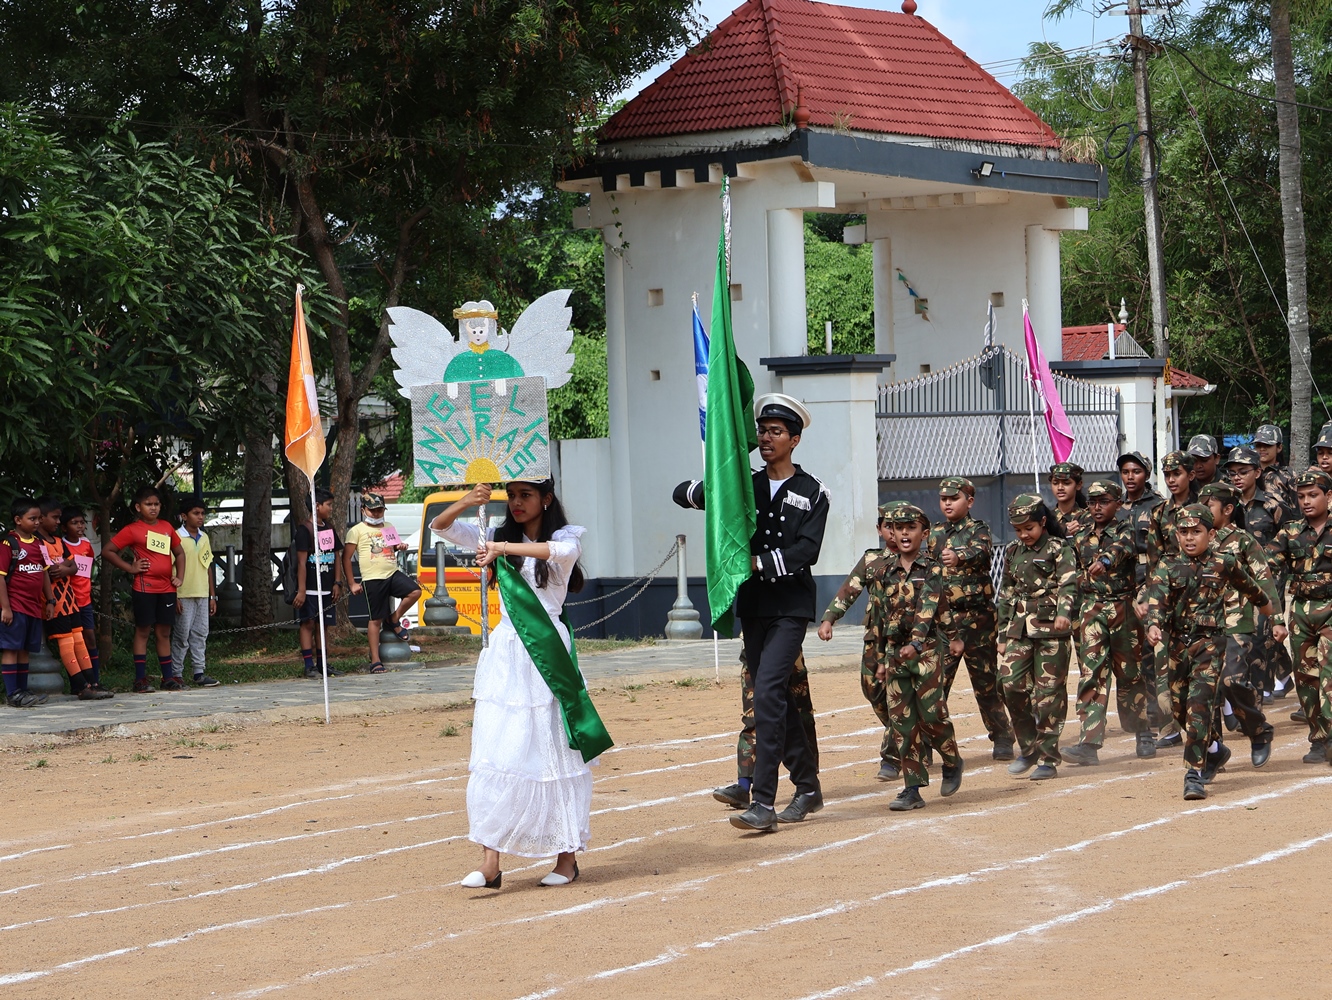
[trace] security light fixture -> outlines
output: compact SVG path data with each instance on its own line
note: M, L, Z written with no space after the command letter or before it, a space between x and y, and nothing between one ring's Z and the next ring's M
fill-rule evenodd
M978 179L988 179L991 175L994 169L994 163L991 161L983 161L978 168L974 168L971 172Z

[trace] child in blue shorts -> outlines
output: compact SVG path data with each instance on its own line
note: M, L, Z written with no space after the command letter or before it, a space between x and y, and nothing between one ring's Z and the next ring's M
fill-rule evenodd
M44 703L48 696L34 694L27 689L29 655L38 652L44 639L44 612L47 605L53 603L42 546L37 537L41 509L31 497L17 497L10 508L14 527L0 539L0 671L3 675L6 702L13 707L28 708Z

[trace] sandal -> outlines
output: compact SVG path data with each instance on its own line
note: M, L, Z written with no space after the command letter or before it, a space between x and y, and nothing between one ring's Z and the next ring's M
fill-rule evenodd
M387 672L387 668L379 660L369 665L368 673L373 674L382 674Z
M402 643L409 643L409 635L408 630L399 624L395 626L392 630L394 634Z

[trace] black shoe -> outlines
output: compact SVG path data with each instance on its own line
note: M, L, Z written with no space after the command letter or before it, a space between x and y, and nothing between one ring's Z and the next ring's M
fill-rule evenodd
M193 677L193 684L198 687L212 687L221 685L219 681L206 674L195 674Z
M1035 760L1019 754L1009 766L1007 770L1010 775L1017 776L1023 775L1035 765Z
M174 677L164 678L160 685L160 691L180 691L184 690L184 684L181 679Z
M37 696L28 691L24 690L15 693L14 695L8 696L7 701L11 707L20 708L26 708L35 707L38 703Z
M956 793L960 789L964 767L960 761L958 765L952 766L945 763L942 767L942 780L940 788L940 796L947 797Z
M808 815L820 811L824 805L823 797L820 791L797 792L788 806L779 813L776 818L778 823L794 823L803 821Z
M1030 780L1036 781L1049 780L1057 777L1057 769L1056 765L1050 764L1041 764L1031 773Z
M715 789L712 793L714 799L736 809L744 809L750 805L750 790L737 783Z
M1274 699L1283 699L1294 693L1294 682L1286 685L1279 690L1274 688L1273 695Z
M1270 758L1271 748L1271 733L1261 738L1262 742L1254 741L1251 746L1251 762L1254 768L1260 768L1266 764Z
M1226 729L1231 732L1235 731L1239 726L1237 715L1233 714L1223 714L1223 721Z
M1273 693L1269 692L1265 692L1262 694L1261 705L1265 707L1272 705L1274 701Z
M1307 723L1308 720L1305 712L1302 708L1296 710L1290 714L1290 719L1298 723Z
M1310 742L1310 749L1302 759L1303 763L1322 763L1326 762L1327 744L1325 740L1315 740Z
M1064 760L1081 765L1091 766L1099 765L1098 748L1093 745L1080 743L1062 750L1061 754Z
M757 803L752 803L743 813L729 817L731 825L748 832L774 832L778 826L777 817L773 808Z
M1003 738L995 738L992 751L992 759L996 761L1012 761L1014 758L1014 744L1011 739Z
M112 698L114 694L97 686L89 685L81 689L77 696L81 700L103 700Z
M880 781L889 782L897 780L900 775L900 767L896 764L886 760L881 763L881 767L877 773L876 778Z
M1222 742L1217 751L1206 754L1204 767L1202 771L1202 780L1205 785L1213 782L1217 773L1222 770L1232 755L1232 751Z
M1183 742L1182 734L1177 731L1161 736L1155 740L1155 747L1159 749L1164 749L1181 746Z
M1187 801L1203 800L1208 796L1201 774L1196 770L1191 768L1185 774L1183 798Z
M1156 755L1156 741L1150 732L1146 732L1136 734L1136 754L1139 759L1153 759Z
M917 787L911 785L898 794L888 807L890 811L908 811L925 807L926 803L922 798Z

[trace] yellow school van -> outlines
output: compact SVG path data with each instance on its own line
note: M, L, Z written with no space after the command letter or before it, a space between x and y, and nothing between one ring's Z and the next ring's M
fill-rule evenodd
M474 634L480 634L480 612L479 571L476 565L476 552L464 550L444 540L446 561L445 584L449 594L455 600L459 616L458 625L466 627ZM423 503L417 576L423 592L418 605L418 622L424 624L425 601L434 596L436 582L435 543L440 540L429 529L430 522L448 507L467 494L466 490L454 489L428 494ZM486 508L488 524L495 526L507 516L507 495L502 488L496 488ZM492 629L498 622L500 610L498 589L493 587L488 590L489 617ZM476 508L471 508L459 521L476 523Z

